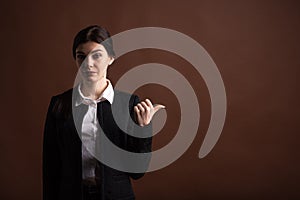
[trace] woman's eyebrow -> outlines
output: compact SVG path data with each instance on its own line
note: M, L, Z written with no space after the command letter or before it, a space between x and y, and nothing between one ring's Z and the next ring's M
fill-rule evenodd
M76 51L76 54L86 54L84 52L80 51Z
M92 51L88 54L94 53L99 51L103 52L102 51L101 49L97 49ZM85 53L81 51L76 51L76 54L84 54L85 56Z
M90 54L93 53L100 51L103 51L101 49L97 49L92 51L91 50Z

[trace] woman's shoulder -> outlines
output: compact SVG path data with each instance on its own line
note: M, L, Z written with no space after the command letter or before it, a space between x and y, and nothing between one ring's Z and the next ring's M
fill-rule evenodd
M70 110L72 106L72 98L73 88L72 88L56 95L52 96L51 101L52 107L52 111L57 114L60 113L69 113Z
M73 88L71 88L63 92L57 94L52 97L53 98L57 100L60 99L69 98L67 97L72 98L72 96Z
M122 91L116 90L114 90L114 100L115 104L124 105L124 104L129 102L129 105L130 107L136 105L140 101L138 96L135 94L130 93Z
M122 91L118 90L114 90L114 94L116 97L123 98L137 97L137 95Z

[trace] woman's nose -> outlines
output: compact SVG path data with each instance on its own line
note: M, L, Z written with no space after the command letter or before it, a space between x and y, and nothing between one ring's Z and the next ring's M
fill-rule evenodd
M84 68L91 68L93 65L93 61L91 57L89 56L88 55L85 59L83 64Z

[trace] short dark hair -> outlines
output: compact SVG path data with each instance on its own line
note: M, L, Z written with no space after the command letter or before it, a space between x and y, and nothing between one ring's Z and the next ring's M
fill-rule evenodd
M104 28L100 26L96 25L92 25L85 28L78 32L74 39L73 44L72 52L73 54L73 58L76 59L76 48L81 44L91 41L98 43L103 45L107 52L109 56L110 56L114 58L115 57L115 53L113 49L113 43L109 32Z

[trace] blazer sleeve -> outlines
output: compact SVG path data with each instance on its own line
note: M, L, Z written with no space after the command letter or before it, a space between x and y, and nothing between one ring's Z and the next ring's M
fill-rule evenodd
M145 172L147 171L151 159L152 141L152 136L147 138L143 138L135 137L128 135L127 143L128 147L128 150L137 153L150 153L148 157L143 161L145 163L136 163L139 165L145 166ZM139 129L133 129L134 133L134 135L152 135L152 121L151 123ZM133 99L130 110L130 115L137 125L138 124L134 110L134 106L135 106L139 103L140 103L139 97L135 95L133 95L132 99ZM145 173L129 173L130 177L134 179L138 179L142 177Z
M42 170L43 168L43 200L51 200L58 199L59 187L60 162L59 150L57 140L57 133L55 115L53 109L56 101L54 96L52 97L50 103L47 114L44 128L43 143L43 160L42 158L43 165Z

